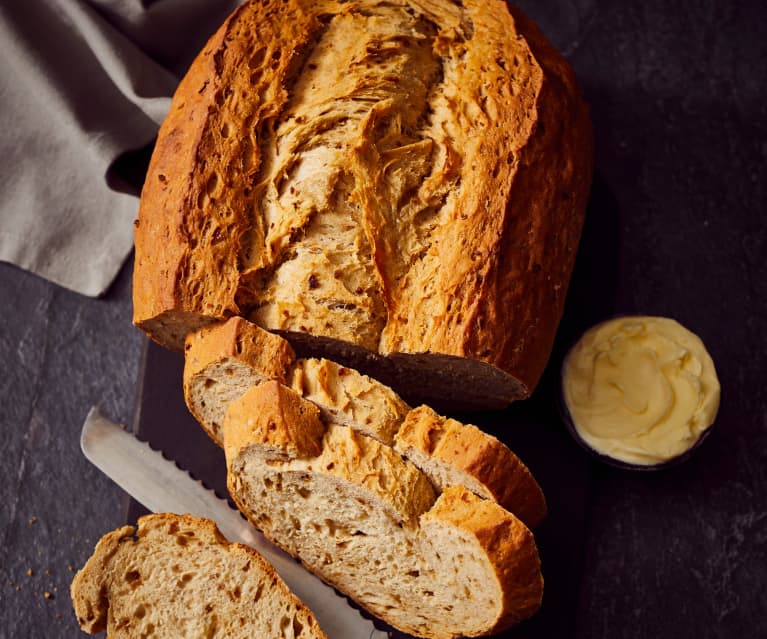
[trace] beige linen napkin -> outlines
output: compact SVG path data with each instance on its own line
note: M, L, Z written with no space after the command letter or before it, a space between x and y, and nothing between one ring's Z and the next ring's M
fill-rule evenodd
M0 258L80 293L95 296L105 292L131 250L138 198L112 189L105 179L110 165L125 151L144 147L152 141L168 107L171 93L194 55L237 3L231 0L0 0Z

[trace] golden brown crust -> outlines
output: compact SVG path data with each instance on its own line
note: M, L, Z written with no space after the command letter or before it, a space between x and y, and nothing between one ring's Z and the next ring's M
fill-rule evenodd
M452 486L443 492L431 510L421 516L422 526L427 527L430 521L442 521L459 528L472 535L486 552L489 562L495 572L504 599L496 626L487 630L487 634L499 632L533 615L540 607L543 595L543 580L538 550L532 533L521 521L492 501L479 498L462 486Z
M243 384L251 385L267 380L275 380L281 383L286 383L289 370L295 362L295 355L288 342L276 335L263 330L239 317L234 317L222 323L218 323L190 333L186 338L183 380L184 397L189 410L217 445L222 446L221 424L224 415L226 403L246 390Z
M355 370L324 359L297 359L289 343L278 335L271 333L240 317L234 317L190 333L186 339L184 373L184 395L189 410L217 444L222 446L221 425L226 405L251 386L267 380L276 380L292 388L319 407L325 421L347 425L388 444L393 442L394 434L410 407L389 388Z
M295 360L295 354L287 341L276 335L260 329L241 317L233 317L223 323L208 327L192 333L187 338L185 348L184 384L212 363L228 358L234 358L253 368L264 379L275 380L287 385L287 374Z
M109 562L117 551L123 539L131 538L135 530L133 526L124 526L103 536L97 544L92 556L81 570L76 574L70 587L70 593L78 623L84 631L93 634L100 632L106 628L109 603L104 578Z
M443 462L473 483L478 482L483 490L480 494L495 500L504 508L513 513L528 526L532 528L542 521L546 513L546 503L542 490L527 467L510 449L497 439L472 425L465 424L439 415L427 406L421 406L409 412L396 437L396 448L408 457L412 456L413 450L422 452L429 458L421 468L428 474L430 464Z
M176 90L168 116L161 127L145 181L135 233L136 258L134 270L134 322L152 338L172 349L181 350L187 332L238 313L237 293L242 256L240 252L242 236L253 228L249 215L261 160L258 136L265 122L279 114L288 96L283 87L295 61L294 45L307 41L311 29L317 29L317 16L304 13L294 4L289 8L278 5L265 14L257 1L241 5L209 40Z
M224 423L224 447L227 457L234 452L255 445L262 447L276 458L306 458L318 456L322 449L322 438L326 427L320 420L318 408L287 387L276 381L267 381L252 388L229 406Z
M318 405L328 421L346 425L378 440L387 445L392 445L396 433L410 408L393 390L353 369L345 367L326 359L298 359L292 373L291 386L304 397Z
M360 111L340 112L326 127L339 127L338 139L325 141L327 131L300 110L316 91L308 58L353 46L344 40L338 48L321 42L325 32L355 34L358 3L290 0L278 3L250 2L241 6L209 42L178 89L170 113L161 130L144 189L136 232L134 322L163 344L179 349L188 330L237 314L251 317L267 329L333 339L388 356L403 354L462 358L477 364L456 374L479 381L461 385L441 370L444 359L436 359L429 372L435 387L450 388L478 405L497 406L530 395L545 367L564 304L590 186L593 155L589 114L569 66L529 20L500 0L402 0L411 12L400 11L395 3L368 3L377 10L394 12L405 26L399 41L377 22L387 39L385 49L364 49L365 65L349 52L361 82L346 95L328 89L327 102L358 99L372 77L392 99L377 97L353 135L345 129ZM323 236L322 225L340 224L347 207L359 229L331 248L337 229ZM297 136L328 145L328 158L307 142L288 158L279 157L278 142L290 145ZM374 75L399 55L402 59L400 78L423 78L405 91L391 74ZM321 172L302 170L302 161L327 167L329 157L337 170L318 188ZM333 159L336 148L346 149L347 161ZM401 359L402 366L421 366L417 360ZM484 396L490 379L496 389Z
M439 255L439 261L424 264L422 271L412 269L397 296L382 339L383 352L440 353L478 359L501 369L521 382L520 397L530 394L545 366L562 309L582 224L591 176L591 132L587 108L575 85L574 77L568 63L542 38L538 29L515 9L509 14L504 3L481 0L465 3L476 34L482 33L482 44L467 49L461 79L462 99L483 104L476 121L453 130L466 154L454 220L434 233L431 250ZM457 50L463 43L447 41L444 46ZM423 291L433 291L434 299L428 299Z
M582 97L571 68L565 59L548 43L538 27L513 6L508 6L512 16L512 29L523 37L541 72L534 108L537 116L529 140L516 154L518 167L506 197L504 239L495 249L497 255L483 280L484 289L480 289L478 309L472 320L488 329L469 332L465 350L480 355L483 360L513 374L525 386L525 397L534 389L546 365L562 313L583 224L593 171L593 136L588 106Z

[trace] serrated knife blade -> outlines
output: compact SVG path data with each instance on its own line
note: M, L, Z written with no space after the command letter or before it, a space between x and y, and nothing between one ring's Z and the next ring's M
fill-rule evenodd
M254 548L266 558L289 587L312 611L326 634L332 639L388 639L388 634L377 629L332 588L310 573L291 557L273 545L225 501L151 447L103 416L95 406L87 416L81 432L81 448L86 458L136 500L152 512L170 512L207 518L215 521L223 535L229 540L246 544Z

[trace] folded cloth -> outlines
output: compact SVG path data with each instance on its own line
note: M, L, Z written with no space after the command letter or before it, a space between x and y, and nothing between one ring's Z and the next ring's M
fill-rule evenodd
M131 251L138 201L135 196L114 189L107 181L108 168L121 154L150 144L167 110L171 94L194 55L238 2L234 0L17 0L0 3L0 118L0 260L10 262L70 289L93 297L104 293Z

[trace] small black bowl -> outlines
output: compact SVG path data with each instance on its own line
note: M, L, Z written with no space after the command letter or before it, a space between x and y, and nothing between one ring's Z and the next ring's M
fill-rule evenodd
M572 419L565 400L562 385L560 385L560 391L558 395L558 408L560 416L566 428L578 445L599 462L623 470L649 472L669 469L677 466L688 459L698 448L708 436L713 429L715 422L705 429L694 443L687 449L673 458L654 464L635 464L612 457L595 449L582 439Z
M712 422L687 449L672 458L653 464L638 464L619 459L594 448L582 438L576 427L565 398L565 365L570 354L587 332L603 324L618 319L635 317L630 315L617 315L591 327L571 343L560 363L560 385L557 399L559 414L568 431L578 445L599 462L623 470L649 472L669 469L677 466L687 460L696 451L711 432L716 422L716 413Z

